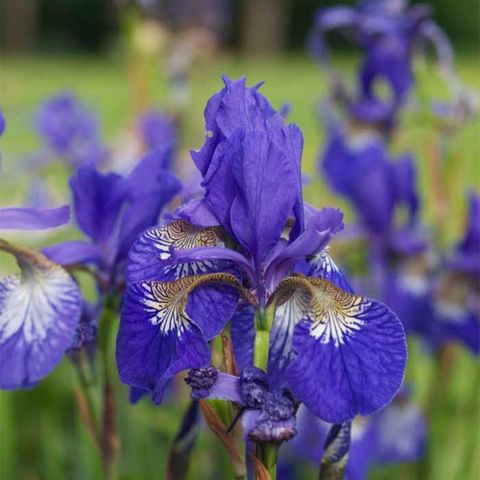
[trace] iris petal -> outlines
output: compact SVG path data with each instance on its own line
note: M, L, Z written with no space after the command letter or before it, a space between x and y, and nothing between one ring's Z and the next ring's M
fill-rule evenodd
M183 220L176 220L167 225L149 229L140 235L130 251L127 269L127 281L152 280L172 280L187 276L207 273L213 270L214 265L210 260L202 261L198 260L186 263L171 264L171 250L186 250L201 247L212 247L223 244L216 234L217 230L213 227L196 227Z
M241 372L245 367L249 367L253 366L254 356L254 343L255 337L254 314L254 308L246 302L241 300L231 320L230 329L233 347L237 367Z
M333 423L341 423L349 420L358 414L365 415L377 411L388 403L401 386L406 362L406 345L404 331L398 318L384 304L345 292L326 280L307 277L290 277L283 281L279 288L286 291L297 286L309 300L310 308L305 312L310 318L300 321L295 328L293 339L293 349L297 355L286 371L287 383L294 394L314 413L324 420Z
M295 358L295 353L292 348L292 341L296 324L308 316L308 303L307 305L301 291L296 291L286 302L276 308L273 325L270 336L270 343L268 365L268 373L269 383L272 388L280 387L285 379L285 372L291 362Z
M47 209L11 207L13 208L0 208L0 229L11 229L34 230L48 229L66 224L69 219L69 206L58 207L60 208Z
M82 304L80 292L76 284L66 271L40 254L23 247L16 247L0 240L0 249L11 253L16 257L21 269L21 275L8 277L0 281L0 388L11 389L26 387L42 379L54 368L71 345L80 316Z
M162 400L164 389L167 381L180 371L189 368L202 368L210 362L210 351L207 344L208 339L219 333L234 311L238 298L232 286L217 291L217 284L226 283L230 285L237 285L237 280L233 275L223 274L211 274L200 276L185 277L173 282L138 282L129 286L125 297L117 343L117 362L121 380L129 385L153 392L153 400L158 403Z
M307 276L322 278L329 281L346 292L353 293L353 290L343 274L338 267L329 254L327 250L323 250L318 254L309 259L308 264L310 268Z

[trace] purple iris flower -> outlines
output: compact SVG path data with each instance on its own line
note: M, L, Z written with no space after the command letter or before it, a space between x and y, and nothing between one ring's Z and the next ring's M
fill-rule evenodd
M50 373L59 362L72 343L81 312L81 295L77 284L65 270L48 259L42 254L25 247L14 245L0 238L0 250L15 257L20 269L20 274L8 276L0 280L0 389L13 389L30 387ZM16 208L0 208L0 229L13 229L32 230L47 229L59 226L68 222L69 214L68 207L50 209Z
M94 114L88 110L70 93L61 93L46 100L40 107L35 116L35 123L36 129L44 143L44 151L41 152L40 157L49 160L53 157L60 158L73 167L87 163L99 164L107 158L108 152L104 145L102 144L98 134L98 123Z
M116 291L124 284L123 271L124 261L135 238L146 228L155 224L162 209L180 191L180 184L176 176L164 167L166 160L170 158L172 145L158 149L144 156L130 174L124 176L113 173L104 174L99 172L94 165L79 166L70 180L75 217L80 230L89 239L69 241L47 247L43 252L52 260L63 265L94 265L98 274L99 285L101 292Z
M443 264L434 264L431 260L431 252L426 243L421 243L410 234L401 242L398 234L396 245L403 248L397 248L391 262L395 265L390 267L385 279L382 298L397 314L402 321L407 332L419 335L423 338L430 349L436 350L446 342L456 341L462 344L477 356L480 352L480 331L478 314L480 301L476 285L479 274L478 267L480 260L480 201L477 193L471 192L468 197L469 205L465 232L462 239L452 248Z
M358 7L338 6L320 9L316 15L314 28L310 41L313 50L323 63L327 60L325 34L331 31L342 31L361 47L364 55L362 65L359 72L359 92L355 99L347 99L347 105L353 118L365 123L374 123L385 122L387 127L391 127L396 110L405 100L407 94L413 85L412 58L417 48L427 42L432 43L438 53L440 65L446 70L450 71L453 57L452 49L444 33L430 18L429 8L424 5L409 6L406 0L367 0L358 2ZM379 80L386 81L390 90L390 99L382 99L375 93L375 87Z
M339 423L351 420L355 415L372 413L385 406L401 387L406 359L405 337L400 321L384 304L354 294L325 249L329 241L343 226L341 212L333 208L316 209L303 203L301 165L303 138L298 126L287 124L258 90L259 86L247 87L244 78L234 81L224 78L225 87L210 99L205 110L206 141L200 150L191 154L202 175L205 197L180 207L171 222L145 231L132 246L126 270L127 284L117 342L117 362L121 380L131 386L152 392L154 402L161 402L166 383L179 371L199 368L202 372L191 383L197 396L217 396L243 405L242 422L250 438L272 440L276 434L281 441L295 434L294 415L299 401L324 420ZM241 370L240 377L209 373L210 349L208 342L220 333L229 321L237 364ZM252 367L258 360L258 343L264 332L270 332L268 360L262 369ZM309 268L307 276L298 272L297 265L306 262Z

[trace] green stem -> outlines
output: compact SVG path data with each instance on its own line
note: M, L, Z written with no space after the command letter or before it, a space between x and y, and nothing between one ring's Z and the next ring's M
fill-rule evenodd
M254 346L254 365L262 370L267 371L269 350L270 331L272 329L275 312L275 304L273 304L265 310L257 310L255 314L255 324L256 332Z
M262 462L270 474L272 480L276 480L276 468L278 457L278 445L274 444L258 444L257 449L259 457Z

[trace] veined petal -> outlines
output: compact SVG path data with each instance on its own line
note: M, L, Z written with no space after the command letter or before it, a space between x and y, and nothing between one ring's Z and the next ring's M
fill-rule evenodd
M293 339L293 349L297 355L288 368L286 374L288 387L307 407L324 420L333 423L341 423L349 420L358 414L364 415L375 412L387 404L399 389L402 383L407 355L404 331L399 319L384 304L345 292L328 281L316 278L298 276L285 279L279 286L280 292L298 287L309 301L308 319L300 321L295 328Z
M14 207L8 208L0 208L0 229L10 229L37 230L53 228L68 223L69 219L69 206L49 209L29 208Z
M291 362L295 357L295 353L292 347L292 341L296 324L309 315L309 308L308 301L300 290L295 290L289 299L276 308L273 326L270 335L270 342L268 364L268 375L269 383L271 388L279 388L285 381L285 372Z
M172 262L171 250L187 250L202 247L212 247L224 244L217 235L218 229L214 227L198 227L190 224L183 220L176 220L169 224L159 227L154 227L142 233L134 244L130 252L127 268L127 280L132 282L144 280L172 280L187 276L207 273L212 271L214 266L211 260L196 260L189 262L176 263Z
M0 240L0 249L15 256L21 269L21 275L7 277L0 281L0 389L15 389L29 386L45 377L58 363L67 349L71 346L81 314L82 302L79 288L67 272L41 254L23 247L18 247Z
M309 258L307 262L310 268L307 274L307 276L322 278L327 280L346 292L353 294L353 290L341 271L328 253L328 249L324 249L320 253Z
M291 148L284 148L276 143L274 134L269 131L254 131L245 134L241 144L241 152L233 158L232 165L233 173L237 186L237 193L231 205L230 214L230 222L233 235L237 240L252 256L258 269L278 241L293 210L299 199L297 194L301 189L301 180L298 172L299 166ZM301 155L302 141L297 146L300 150L296 155Z
M228 274L212 274L208 275L185 277L172 282L141 282L132 284L127 288L117 341L117 362L121 380L132 386L152 391L154 402L161 402L166 382L178 372L185 369L206 367L210 360L210 351L206 341L219 332L232 315L238 299L237 292L233 289L242 289L235 277ZM224 286L218 291L218 284L228 284L228 295Z

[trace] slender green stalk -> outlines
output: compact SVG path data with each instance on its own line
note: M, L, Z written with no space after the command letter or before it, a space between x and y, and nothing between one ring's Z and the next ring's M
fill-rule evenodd
M260 310L256 311L255 316L255 325L256 331L254 347L254 365L262 370L267 371L269 350L270 331L273 325L275 310L275 305L271 305L267 309L262 311Z
M102 463L104 474L106 480L116 480L118 477L118 471L117 466L119 443L116 428L116 411L114 394L112 385L109 364L110 352L110 335L117 316L114 298L107 297L102 315L100 320L99 331L99 347L103 370L103 411L102 424L101 451Z

